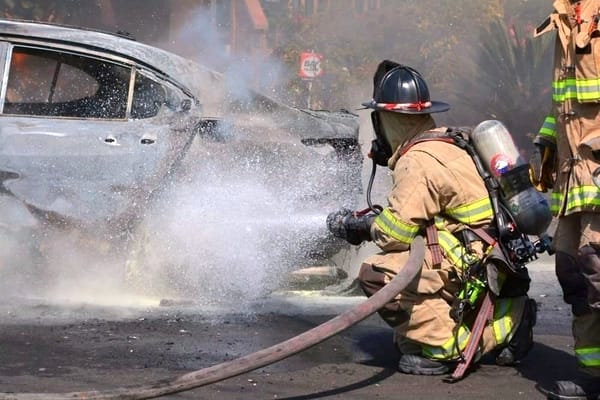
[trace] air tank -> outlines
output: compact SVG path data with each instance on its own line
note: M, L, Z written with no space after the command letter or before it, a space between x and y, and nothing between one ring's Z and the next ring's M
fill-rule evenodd
M479 157L489 173L497 179L501 188L500 193L501 201L511 215L519 230L525 234L538 236L544 234L552 220L552 215L546 198L533 187L529 179L529 164L520 154L508 129L499 120L486 120L477 125L471 134L471 140Z

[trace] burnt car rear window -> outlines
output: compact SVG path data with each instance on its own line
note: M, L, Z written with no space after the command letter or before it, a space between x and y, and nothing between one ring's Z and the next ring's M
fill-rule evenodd
M12 53L3 113L7 114L88 118L125 119L126 115L129 83L131 75L131 68L97 59L73 54L36 49L15 47Z

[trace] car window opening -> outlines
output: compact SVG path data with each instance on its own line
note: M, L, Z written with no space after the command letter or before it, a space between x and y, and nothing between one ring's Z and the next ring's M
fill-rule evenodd
M148 118L157 115L162 105L166 104L167 100L167 96L165 88L153 80L139 73L136 73L131 113L131 118L138 119Z
M62 117L114 119L126 119L129 83L132 72L130 67L89 57L66 53L21 47L15 47L12 52L4 108L4 114ZM136 74L131 113L133 119L154 117L166 100L165 89L158 83L140 74Z

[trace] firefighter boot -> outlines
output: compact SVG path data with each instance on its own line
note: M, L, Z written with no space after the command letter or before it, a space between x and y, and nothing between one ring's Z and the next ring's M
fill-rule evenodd
M564 380L562 381L556 381L550 390L541 389L542 392L546 394L547 398L551 400L585 400L598 399L600 395L600 377L587 376L571 381Z
M428 359L424 357L414 354L403 354L399 361L398 367L399 371L407 374L420 375L440 375L445 374L449 370L448 366L438 361Z

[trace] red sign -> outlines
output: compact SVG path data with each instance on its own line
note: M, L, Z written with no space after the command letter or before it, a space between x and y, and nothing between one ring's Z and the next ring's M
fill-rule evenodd
M299 77L306 79L313 79L319 77L323 74L323 71L321 63L323 58L321 54L310 52L303 52L300 56L300 60Z

